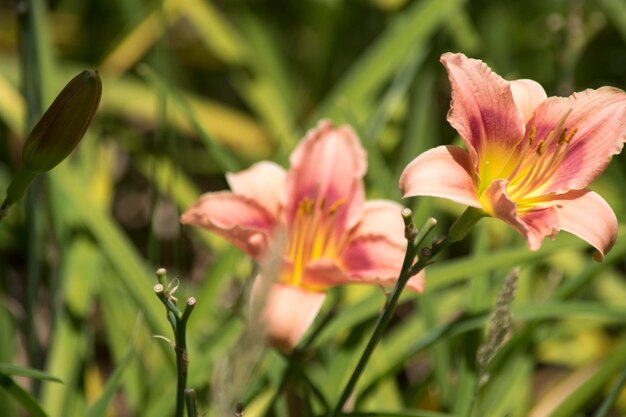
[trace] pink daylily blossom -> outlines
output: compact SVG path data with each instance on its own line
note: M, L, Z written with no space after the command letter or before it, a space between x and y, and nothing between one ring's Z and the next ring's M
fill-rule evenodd
M325 298L324 288L340 284L357 283L393 285L400 271L405 251L404 225L401 215L402 205L384 200L365 201L363 179L367 168L366 155L355 133L349 126L333 127L329 121L321 121L299 144L290 157L291 168L287 171L273 162L260 162L241 172L226 175L232 191L207 193L181 216L181 222L206 228L226 238L258 261L263 260L280 236L285 237L281 272L275 282L270 283L262 316L270 341L285 351L295 346L316 316ZM421 292L424 278L420 275L409 280L408 287ZM252 294L253 304L260 291L262 277L257 277Z
M607 202L596 193L585 188L604 171L613 155L620 152L626 137L626 94L619 89L607 87L575 93L568 97L549 97L538 83L528 79L505 81L481 61L458 54L446 53L440 59L447 70L452 89L452 103L447 119L464 141L466 150L455 146L440 146L421 154L406 167L400 179L400 187L405 197L418 195L441 197L482 210L488 215L499 218L514 227L526 239L530 250L537 250L546 236L553 238L560 229L572 233L596 247L600 260L614 243L617 233L617 218Z

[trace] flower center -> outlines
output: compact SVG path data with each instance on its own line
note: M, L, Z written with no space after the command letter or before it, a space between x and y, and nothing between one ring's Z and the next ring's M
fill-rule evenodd
M537 206L543 199L542 191L556 172L563 161L569 149L571 140L577 132L577 128L565 129L564 124L571 111L567 111L563 116L555 128L550 131L542 138L536 138L536 126L531 126L527 137L515 151L515 152L496 177L481 179L481 193L493 181L497 179L507 179L507 194L511 201L515 202L519 213L523 213Z
M321 258L336 258L340 252L342 235L341 228L337 224L338 211L345 204L345 200L341 198L328 205L325 197L321 199L304 197L300 202L288 234L288 243L286 255L293 265L293 269L287 274L283 274L281 280L292 285L300 285L304 269L311 261Z

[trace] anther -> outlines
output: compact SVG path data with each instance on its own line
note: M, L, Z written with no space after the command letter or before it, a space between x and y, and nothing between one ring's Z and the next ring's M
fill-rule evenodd
M569 143L575 134L576 134L578 130L579 129L575 128L568 133L564 139L564 143Z
M566 139L568 135L568 130L569 129L565 128L561 131L561 133L559 137L558 144L560 145L564 143L566 143Z
M333 216L338 209L338 208L345 203L345 200L342 198L340 198L331 205L329 209L329 215Z
M544 140L540 140L537 146L537 147L536 151L537 155L541 156L543 154L544 150L545 143Z

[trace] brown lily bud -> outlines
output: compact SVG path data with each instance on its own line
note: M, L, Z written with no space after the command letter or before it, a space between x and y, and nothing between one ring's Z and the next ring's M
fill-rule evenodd
M6 215L9 206L21 198L39 173L51 170L68 156L82 138L95 114L101 98L102 85L96 70L85 70L71 80L58 95L29 134L23 148L22 160L23 164L10 184L7 190L7 195L0 207L0 220Z
M71 152L82 138L95 114L101 98L102 85L96 70L85 70L71 80L59 94L30 133L24 145L22 160L25 168L31 171L40 172L49 171L65 159Z

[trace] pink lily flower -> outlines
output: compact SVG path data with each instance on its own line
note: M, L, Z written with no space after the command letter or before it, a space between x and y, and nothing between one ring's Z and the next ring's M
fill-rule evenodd
M597 258L601 260L614 243L617 235L617 218L607 202L596 193L585 188L604 171L613 155L621 151L626 135L626 94L619 89L607 87L575 93L568 97L549 97L538 83L526 79L507 81L493 72L482 61L468 58L462 54L446 53L440 59L447 70L452 89L452 103L447 119L464 141L466 150L455 146L441 146L422 153L406 167L400 179L400 187L405 197L417 195L443 197L462 204L480 209L487 215L499 218L512 226L525 238L531 250L537 250L546 236L554 238L559 230L573 233L597 249Z
M266 297L262 317L269 339L276 346L286 351L295 346L315 318L325 298L324 290L330 286L352 283L394 285L400 271L405 251L404 225L401 215L402 205L386 200L365 201L363 179L367 169L366 154L353 130L348 125L335 128L327 121L321 121L299 144L290 157L291 168L287 171L273 162L260 162L241 172L226 175L232 192L207 193L181 216L182 223L201 226L226 238L258 261L263 260L280 236L287 238L284 247L278 249L284 255L280 275L269 284L268 294L260 295L260 280L273 277L257 277L252 292L252 304L260 297ZM412 277L407 286L418 292L423 291L423 276Z

